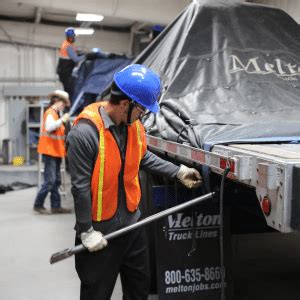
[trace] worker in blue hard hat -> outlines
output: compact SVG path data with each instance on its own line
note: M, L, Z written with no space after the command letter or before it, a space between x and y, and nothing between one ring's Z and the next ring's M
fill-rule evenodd
M72 104L73 89L74 81L72 77L72 73L73 69L78 63L86 58L85 55L78 55L77 50L75 44L75 28L70 27L65 30L65 39L62 44L59 50L59 59L57 67L57 73L65 91L69 94L70 99Z
M156 114L159 110L158 101L161 89L160 77L150 69L142 65L131 65L116 73L111 88L110 100L94 103L86 107L77 118L67 140L67 145L76 219L76 245L81 243L90 251L80 253L75 255L75 267L81 282L81 300L110 299L118 274L120 274L123 290L123 299L146 300L148 295L150 278L147 247L143 229L138 229L112 240L108 244L103 236L121 228L136 223L141 215L139 204L141 196L141 191L138 174L140 169L153 172L157 174L180 180L184 185L190 188L197 188L201 182L201 176L197 170L183 165L179 166L158 157L147 149L145 130L139 119L148 111Z

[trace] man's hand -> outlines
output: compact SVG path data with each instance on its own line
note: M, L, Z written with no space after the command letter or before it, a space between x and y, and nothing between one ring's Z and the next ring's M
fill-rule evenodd
M70 119L70 117L69 113L65 113L61 118L64 124L65 123Z
M107 240L104 238L103 237L102 233L98 231L95 231L92 227L86 232L81 233L80 237L83 244L90 252L92 252L100 250L107 246Z
M202 181L200 173L195 169L193 168L189 168L184 165L181 165L179 170L176 176L182 184L188 188L194 188L199 187Z

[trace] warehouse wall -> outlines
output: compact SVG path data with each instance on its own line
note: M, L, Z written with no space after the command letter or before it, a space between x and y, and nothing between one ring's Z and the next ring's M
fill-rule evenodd
M58 56L58 49L64 39L64 31L65 27L41 25L42 24L33 24L17 22L10 22L0 21L0 28L0 84L18 84L48 82L56 83L57 79L55 72ZM119 53L128 53L129 47L130 33L122 33L106 31L96 31L94 35L88 36L81 36L77 37L76 44L78 48L88 52L94 47L99 47L105 51Z
M15 85L20 86L29 85L60 86L55 70L58 57L57 50L64 37L64 31L65 27L44 25L40 24L31 24L23 22L0 21L0 123L0 153L3 139L9 136L8 125L5 118L9 112L7 101L5 101L3 92L5 87ZM81 36L77 38L77 46L83 50L87 51L94 47L99 47L105 51L121 53L129 53L130 49L130 33L122 33L106 31L97 31L93 36ZM288 13L300 24L300 1L294 0L251 0L251 2L275 6L284 10ZM190 1L184 0L185 5Z
M5 96L5 87L10 86L46 86L61 87L55 71L58 58L58 49L64 38L64 31L65 27L26 23L5 21L1 21L0 24L0 151L1 153L2 140L9 137L9 131L6 113L9 113L8 100ZM123 53L128 53L130 42L130 32L123 33L98 30L94 35L77 37L76 45L81 50L88 51L94 47L98 47L108 52Z
M5 96L5 89L9 86L24 86L28 85L33 86L43 85L50 86L60 86L59 82L55 73L56 61L57 58L56 49L52 49L5 43L0 42L0 120L0 145L2 145L2 140L10 137L9 134L8 114L11 114L9 107L9 98Z

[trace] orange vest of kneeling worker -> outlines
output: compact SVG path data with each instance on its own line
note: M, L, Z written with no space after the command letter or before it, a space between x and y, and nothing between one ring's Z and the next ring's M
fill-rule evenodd
M105 106L106 102L100 102L88 105L75 121L74 125L81 119L88 119L96 126L99 133L100 144L98 153L92 176L91 186L92 200L92 221L100 221L110 219L116 212L118 200L118 176L122 166L119 148L112 134L109 129L105 129L99 110L99 106ZM126 195L126 203L129 211L133 212L137 210L141 197L141 193L138 175L140 162L145 154L147 147L144 127L138 119L132 125L128 126L128 132L124 174L124 183Z
M51 114L54 120L56 121L60 118L58 114L52 107L48 108L44 114L43 118L43 122L41 134L39 139L38 148L38 153L43 154L44 154L55 157L65 157L66 152L65 147L65 127L63 123L59 128L52 132L47 132L45 123L48 115Z

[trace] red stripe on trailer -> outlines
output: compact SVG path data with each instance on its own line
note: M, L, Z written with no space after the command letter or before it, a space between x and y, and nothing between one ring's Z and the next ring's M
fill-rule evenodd
M201 152L193 150L191 150L191 158L196 161L198 161L202 163L206 162L205 161L205 154Z
M166 150L167 150L173 153L177 153L177 145L176 144L168 143L167 142Z
M220 167L221 169L225 169L226 167L227 162L229 162L230 168L230 172L234 173L235 171L235 165L234 161L228 161L227 159L221 158L220 159Z
M158 147L158 140L150 137L149 140L149 144L154 146L157 147Z

